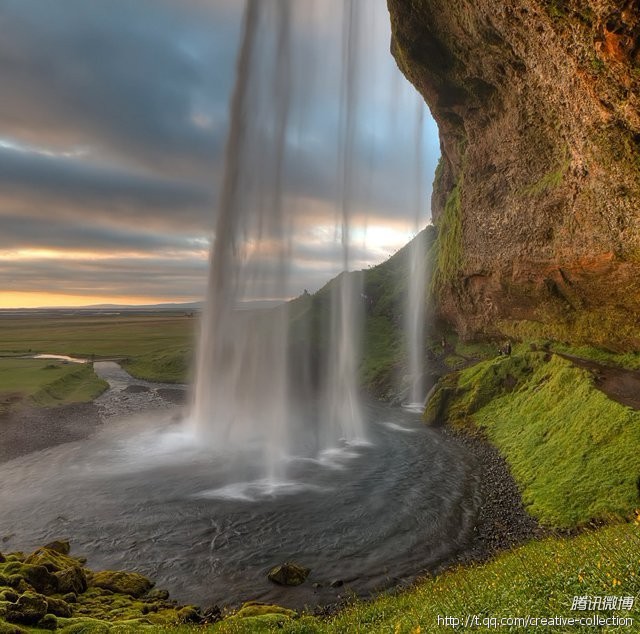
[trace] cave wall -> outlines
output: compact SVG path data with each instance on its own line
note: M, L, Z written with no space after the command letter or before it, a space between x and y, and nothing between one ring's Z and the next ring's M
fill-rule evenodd
M431 213L439 229L433 286L440 314L463 335L542 336L624 350L640 348L640 3L603 0L388 0L392 29L392 52L401 70L424 97L439 126L442 158L434 183Z

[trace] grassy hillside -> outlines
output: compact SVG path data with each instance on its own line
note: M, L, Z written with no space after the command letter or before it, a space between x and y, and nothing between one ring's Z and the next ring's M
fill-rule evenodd
M360 334L362 343L360 369L362 385L372 393L381 398L391 396L395 391L406 366L406 353L403 330L404 326L405 300L407 292L410 243L384 262L361 272L353 272L348 275L358 276L362 291L363 328ZM329 344L330 314L331 293L340 278L335 278L313 295L304 295L292 301L289 306L292 323L291 342L294 349L304 342L310 347L312 358L318 359ZM425 241L425 261L424 266L428 269L431 248L435 239L435 227L429 226L414 239ZM426 287L424 302L427 303Z
M543 352L527 352L521 347L513 356L491 359L444 378L426 413L427 420L432 423L445 419L454 425L483 430L507 460L520 487L528 510L544 524L566 528L585 524L591 520L606 520L629 517L639 504L637 483L640 473L640 413L611 400L594 386L591 374L560 357Z

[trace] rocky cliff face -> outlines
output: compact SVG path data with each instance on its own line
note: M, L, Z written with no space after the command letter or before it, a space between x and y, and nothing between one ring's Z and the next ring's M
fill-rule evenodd
M402 71L425 98L440 128L442 159L434 182L433 217L439 229L434 278L441 313L464 335L476 333L545 336L618 348L640 350L640 2L604 0L388 0L393 32L392 51Z

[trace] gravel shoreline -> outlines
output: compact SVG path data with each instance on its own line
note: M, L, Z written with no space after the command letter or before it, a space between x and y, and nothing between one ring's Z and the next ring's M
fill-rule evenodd
M29 407L23 408L0 415L0 463L34 452L62 444L85 439L99 429L103 423L98 406L94 402L71 404L48 408Z
M480 478L479 487L481 502L479 514L472 541L463 558L464 562L478 562L485 561L504 551L530 540L542 537L548 534L525 509L519 489L504 458L480 431L474 434L443 427L440 431L464 446L476 462Z

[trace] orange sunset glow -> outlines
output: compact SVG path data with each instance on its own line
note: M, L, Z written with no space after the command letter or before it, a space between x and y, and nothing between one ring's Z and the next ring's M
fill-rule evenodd
M123 296L105 295L81 295L40 292L22 292L0 291L0 309L38 308L61 307L71 307L76 308L104 304L133 305L131 306L179 302L181 298L169 297L156 297L127 295ZM188 301L189 297L181 300Z

